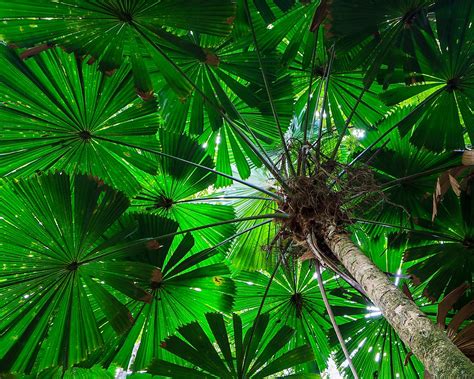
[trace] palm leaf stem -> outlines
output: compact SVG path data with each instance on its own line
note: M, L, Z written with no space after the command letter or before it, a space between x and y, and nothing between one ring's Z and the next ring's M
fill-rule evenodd
M315 75L314 71L316 54L316 50L318 34L318 28L315 33L314 42L312 47L311 60L311 67L309 79L308 94L307 98L306 107L305 118L303 124L303 145L301 150L301 154L305 154L305 151L304 151L308 136L309 117L311 102L311 97L314 75ZM307 160L303 159L299 161L298 168L298 175L305 171L305 164Z
M285 219L289 217L286 213L276 213L274 214L267 214L251 216L221 221L214 223L203 225L197 227L186 229L171 233L159 236L160 237L152 238L150 239L160 239L172 237L177 235L184 234L204 229L233 223L263 219Z
M425 176L439 172L446 171L459 166L458 164L454 164L449 166L448 166L440 168L441 167L432 168L432 169L417 173L403 177L392 180L381 185L382 188L386 188L400 183L405 182Z
M376 225L388 228L398 229L408 231L414 231L413 227L408 227L401 225L396 225L380 222L378 221L362 219L358 218L354 218L353 221L372 225ZM430 237L437 236L435 237L441 238L445 240L456 242L460 242L460 240L455 238L451 235L449 235L437 232L429 232L421 230L415 230L416 233L422 235L426 235Z
M248 348L250 348L252 341L258 323L257 319L258 320L262 311L266 298L268 295L270 287L277 272L280 266L282 259L282 257L285 251L282 251L277 262L273 271L270 277L261 301L256 315L254 324L253 324L248 343L245 348L244 352L243 363L243 367L246 367L247 362L248 358Z
M223 195L225 196L204 197L200 197L191 199L187 199L176 201L175 200L174 204L182 203L186 203L204 201L211 201L218 200L223 201L235 199L244 199L259 200L263 200L272 201L274 200L267 197L255 196L229 196Z
M179 161L193 166L213 173L219 175L247 186L265 194L279 201L284 201L281 197L274 193L258 186L240 179L224 173L213 169L209 167L193 162L165 153L152 149L142 147L124 142L110 139L104 137L98 136L94 136L93 138L105 141L120 145L129 147L141 150L149 153Z
M276 111L272 96L270 90L268 80L263 66L261 54L257 39L255 30L251 16L248 4L248 0L244 0L244 6L246 15L249 23L257 57L265 88L270 104L272 112L280 137L281 141L287 160L288 165L290 169L292 175L295 177L296 173L292 163L291 157L281 126L277 111Z
M274 176L277 181L286 189L289 189L285 181L281 176L276 167L269 157L266 154L265 149L261 148L261 152L248 137L228 115L221 110L219 106L209 99L204 93L189 77L173 60L169 58L162 48L152 41L138 26L138 25L132 22L135 29L157 52L161 54L166 61L171 64L176 71L184 78L203 99L205 101L214 108L244 141L265 166Z
M337 152L340 146L349 126L351 120L354 115L357 108L361 101L363 96L367 90L368 88L364 86L353 107L352 108L350 113L348 117L345 122L344 127L338 139L335 147L331 155L331 159L334 160L337 154Z
M321 295L327 311L329 317L335 332L340 345L343 351L349 366L354 377L354 379L358 379L358 375L351 358L343 337L335 319L334 312L333 314L332 308L328 300L327 295L322 278L322 274L319 261L315 258L315 268L317 280ZM311 243L308 244L313 250L313 247Z
M348 164L346 168L339 173L338 178L342 177L348 168L352 167L356 163L361 159L379 143L395 129L408 119L418 112L435 97L439 96L440 90L434 92L426 98L415 107L401 120L394 125L390 127L360 153Z
M327 99L329 83L330 72L331 72L335 54L335 44L333 44L330 49L330 55L328 64L327 69L325 73L325 78L322 78L321 82L322 84L324 80L324 90L323 101L321 109L320 114L318 133L318 137L316 143L316 157L319 157L320 148L322 137L322 128L324 117L324 111ZM319 98L320 94L319 92L318 97L316 104L320 103L319 102ZM317 162L319 165L319 158ZM327 115L328 118L331 115ZM316 115L315 111L314 117Z

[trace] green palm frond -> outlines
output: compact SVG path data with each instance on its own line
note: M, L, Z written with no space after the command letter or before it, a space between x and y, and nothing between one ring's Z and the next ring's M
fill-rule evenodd
M0 120L2 124L0 153L2 157L1 176L19 176L52 169L64 170L68 172L85 172L99 177L107 183L113 185L129 194L137 193L139 186L136 176L143 170L152 173L156 172L156 163L146 153L100 139L108 138L122 142L133 142L143 147L157 147L155 135L159 124L155 101L143 102L134 95L131 71L124 65L110 78L98 71L96 64L88 65L56 48L24 62L10 49L0 45L0 63L5 68L0 75L0 100L4 103L0 109Z
M147 244L145 254L138 255L135 260L157 267L153 279L139 282L140 286L147 289L151 296L150 302L146 304L132 300L127 305L135 319L134 325L125 335L113 338L109 342L109 350L104 360L107 365L116 364L120 367L128 367L132 365L135 370L141 370L147 367L153 358L171 358L160 346L161 341L174 333L177 327L195 320L201 320L206 312L214 311L231 312L234 298L234 282L229 278L230 274L228 267L223 263L217 263L211 258L220 252L211 248L194 253L194 239L191 234L186 234L182 237L162 237L176 232L178 226L174 221L151 215L139 214L129 216L133 220L137 220L139 224L137 234L140 238L149 239L153 237Z
M407 272L412 275L414 284L424 286L424 295L434 301L438 300L441 296L449 293L465 282L472 287L474 267L474 250L472 242L474 238L474 220L472 212L474 208L474 199L470 192L470 186L462 192L459 198L450 193L445 196L434 223L421 218L416 223L418 227L408 233L408 247L405 253L404 259L409 267ZM473 296L470 290L466 296L466 300Z
M102 184L99 180L83 175L69 177L63 173L33 176L27 180L15 181L2 188L1 223L0 229L2 262L5 266L0 275L0 286L2 290L0 368L14 372L39 372L52 366L62 366L66 369L84 360L92 353L103 347L103 337L99 329L105 320L116 332L122 333L132 326L133 319L128 309L114 295L115 290L142 302L150 302L151 295L136 285L137 280L146 281L151 279L154 271L153 266L139 262L124 261L126 255L140 254L147 241L133 239L123 240L134 232L134 226L114 232L114 225L129 205L129 201L122 193Z
M163 343L163 348L188 362L191 366L177 365L161 360L155 361L148 370L152 373L167 376L181 376L186 375L198 378L238 378L242 377L255 378L262 378L274 375L298 364L306 362L312 359L313 355L309 346L300 346L277 358L275 356L293 336L294 330L285 326L276 330L269 330L269 315L263 315L255 320L255 332L252 339L253 326L243 329L240 317L234 313L232 325L226 325L221 314L211 313L206 315L207 322L210 332L206 332L199 323L195 322L179 328L180 336L173 336L166 339ZM233 343L229 342L228 334L232 334L234 338Z
M247 138L263 146L270 146L280 140L259 67L257 52L227 43L212 49L207 49L207 58L205 64L196 59L192 60L181 54L170 55L187 77L195 83L196 89L191 97L184 99L170 89L165 88L160 94L163 105L161 112L167 130L199 136L199 141L216 161L216 169L227 174L232 174L231 164L235 163L237 170L242 178L248 178L251 172L251 165L261 166L262 162L252 149L248 147ZM274 104L279 116L283 131L288 128L293 113L293 95L291 77L283 72L279 55L274 52L268 52L262 58ZM229 181L218 177L217 186L229 185ZM190 40L197 44L203 43L196 36Z
M448 1L439 1L436 5L434 14L436 18L435 31L435 38L423 31L418 32L416 56L420 66L420 72L426 76L425 84L406 88L402 87L391 89L381 96L390 105L409 100L414 96L425 98L423 105L400 125L400 130L404 136L411 131L414 123L415 129L410 139L416 146L429 148L434 151L464 148L465 144L464 135L467 131L468 140L472 140L474 136L473 122L474 90L474 55L472 49L472 42L474 35L471 27L466 27L474 17L474 6L470 0L454 2ZM448 25L458 25L453 27Z
M184 96L190 92L191 88L184 80L178 81L175 70L162 54L155 50L158 45L184 50L191 54L202 54L199 48L183 43L179 36L189 30L205 34L221 36L229 34L235 13L235 3L231 0L211 0L204 3L198 0L162 1L151 2L144 0L103 0L99 1L83 0L70 0L58 2L42 0L33 4L29 1L19 1L14 4L6 2L0 5L0 19L3 23L2 39L14 46L23 47L31 47L41 44L57 44L81 55L89 55L99 60L99 65L102 70L111 72L121 66L124 55L131 56L136 88L143 97L149 97L152 86L144 58L151 56L154 65L160 69L165 78L174 84L174 89Z
M213 196L211 186L215 184L217 178L216 174L171 158L158 157L158 171L156 176L146 176L142 182L142 189L132 201L132 208L144 212L148 212L173 219L179 223L179 230L186 230L194 227L210 225L235 218L233 208L227 205L214 204L199 199ZM214 165L212 158L208 155L201 145L191 138L183 135L167 132L160 130L159 137L162 153L213 169ZM234 232L234 227L231 223L209 227L195 232L197 248L202 249L215 245L231 236Z
M354 67L361 65L364 69L364 81L367 86L372 83L383 65L382 77L380 81L387 85L391 82L395 69L403 69L408 80L419 80L420 78L409 76L414 72L420 72L419 63L415 56L416 47L415 42L420 32L430 32L428 17L427 13L434 2L433 0L396 0L388 2L381 0L363 1L336 0L330 2L328 19L326 21L327 36L336 40L336 45L338 50L351 52L353 56L352 62Z
M461 153L454 152L435 153L425 149L421 149L415 146L409 141L410 136L401 137L397 129L390 134L390 139L383 147L367 157L370 167L373 168L374 177L384 194L380 201L368 209L360 211L356 216L377 222L369 227L373 235L380 235L387 232L387 226L411 228L417 217L427 218L431 213L431 200L436 180L439 174L448 169L459 165L461 161ZM370 132L360 141L364 146L368 146L387 130L396 125L414 108L406 107L395 112L385 118L384 122L380 124L378 130Z
M272 221L262 223L261 220L248 220L240 223L237 228L238 233L245 231L245 233L236 238L229 253L229 258L236 269L253 271L263 269L270 270L274 265L276 261L275 253L272 253L271 245L281 226ZM238 218L249 217L277 212L277 203L271 198L266 196L262 196L261 192L242 186L234 186L234 187L223 192L223 197L243 197L232 201L235 213ZM272 186L270 180L264 173L260 172L254 171L254 180L258 182L260 186L267 188L271 190Z
M234 277L237 284L237 293L235 309L242 312L241 316L244 324L249 324L255 319L260 303L264 301L262 312L270 315L270 325L275 328L284 325L291 327L295 330L295 336L287 345L284 350L293 348L300 343L308 344L313 348L317 370L321 372L326 368L330 350L327 333L331 326L318 286L315 271L309 261L301 262L290 257L285 266L278 270L270 285L269 293L264 300L262 298L269 281L270 274L263 272L240 272ZM323 274L327 291L331 291L339 287L339 282L326 270ZM344 308L347 298L331 296L329 300L332 305Z

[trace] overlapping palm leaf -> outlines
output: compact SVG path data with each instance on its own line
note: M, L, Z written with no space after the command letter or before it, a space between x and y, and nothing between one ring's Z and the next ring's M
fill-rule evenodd
M210 246L205 250L195 252L192 234L186 234L182 237L163 237L177 232L178 225L174 221L154 215L131 214L130 219L139 221L137 235L144 239L155 238L147 243L145 253L136 257L138 261L157 267L151 280L139 282L140 286L147 289L151 296L148 304L132 300L127 305L135 319L133 326L124 336L110 339L108 352L104 360L107 365L113 363L125 368L131 366L136 370L141 370L147 367L153 358L171 358L160 346L161 341L174 332L177 327L194 320L202 320L205 313L212 311L230 312L233 304L234 284L230 277L229 269L222 261L215 263L211 258L220 252Z
M216 204L205 199L213 198L211 190L207 191L216 182L217 174L176 159L161 156L158 160L158 171L156 176L146 176L142 182L142 190L132 201L133 209L148 212L170 218L178 222L180 230L184 230L229 221L235 218L233 208L227 205ZM159 135L161 151L168 155L212 169L214 168L213 160L195 140L186 136L160 130ZM217 225L194 232L196 247L201 250L218 244L231 236L235 232L232 223Z
M237 228L237 233L243 233L235 240L229 253L229 258L236 269L253 271L263 269L270 270L275 264L277 257L271 250L271 245L280 228L278 224L272 220L262 220L256 219L240 222ZM254 189L241 185L235 185L222 193L230 199L235 198L231 203L238 218L251 217L267 214L271 214L277 212L277 205L274 199ZM252 179L254 184L271 191L274 189L272 182L263 171L254 170Z
M103 347L103 337L100 331L101 325L108 322L115 331L123 334L133 323L133 319L127 308L113 295L117 291L140 302L150 301L151 295L135 284L138 280L145 281L150 280L154 272L153 266L138 261L134 262L125 261L125 256L139 254L143 251L146 241L132 238L123 240L134 232L134 225L116 232L114 225L129 205L128 199L121 193L103 184L96 178L80 175L70 177L63 173L32 176L29 180L14 181L2 187L1 221L0 228L2 262L4 266L0 274L0 288L2 288L0 329L2 337L0 352L1 369L16 372L39 372L52 366L62 366L66 369L86 359L89 354Z
M462 192L459 199L452 192L446 195L439 209L434 223L425 219L416 220L419 227L408 233L408 248L405 252L404 260L409 264L408 273L412 275L413 282L424 286L424 295L435 301L465 283L472 287L474 267L474 248L472 242L474 235L474 219L473 215L474 199L471 193L472 184ZM467 298L473 293L468 291Z
M389 109L378 97L380 86L376 83L372 84L371 89L366 89L361 72L345 68L343 63L339 64L336 57L331 67L328 57L323 53L322 57L317 57L313 73L312 88L310 96L309 108L307 108L310 68L303 70L294 69L293 74L294 82L299 94L295 107L301 124L305 123L308 116L309 130L314 134L324 122L325 126L324 133L343 132L347 133L350 128L355 128L366 131L371 129ZM348 128L343 131L348 119L349 121Z
M207 58L204 63L180 54L169 55L194 84L196 88L192 96L186 99L181 97L170 89L165 89L159 94L163 104L161 113L167 129L176 132L185 131L189 134L199 136L199 141L216 161L216 170L232 175L231 163L235 163L241 178L248 178L251 165L261 166L262 162L246 141L250 139L253 143L268 146L278 143L280 138L277 126L273 116L270 103L259 66L260 65L256 51L230 44L230 40L218 47L206 49ZM282 67L279 56L274 51L262 55L262 64L266 73L273 104L279 117L280 126L283 132L288 128L293 109L293 94L290 76L281 73ZM227 178L219 177L217 181L218 186L231 184ZM198 44L204 43L194 35L192 42Z
M374 171L374 177L385 197L371 208L355 216L381 224L371 226L371 232L378 236L388 231L387 227L413 227L414 217L422 217L427 218L431 213L431 197L438 174L449 168L454 167L460 164L461 154L456 152L435 153L425 149L420 149L409 142L410 136L401 137L398 131L394 130L382 148L374 149L371 153L366 155L370 166ZM391 114L379 125L377 130L370 132L360 141L362 145L368 147L390 128L394 127L409 114L413 107L406 107Z
M415 123L415 130L410 140L417 146L423 146L435 151L464 148L466 131L469 141L474 138L473 120L474 92L474 55L472 49L472 42L474 35L472 28L469 24L474 16L474 6L470 0L452 2L454 1L437 1L434 13L436 20L434 29L435 39L428 32L418 31L416 56L420 66L420 70L426 77L424 84L412 86L408 88L395 88L382 95L383 99L390 105L400 102L413 100L418 101L423 100L423 104L399 126L404 135L410 131Z
M51 169L58 169L70 172L88 172L132 195L140 187L136 177L143 170L152 173L156 172L156 162L144 152L100 139L105 138L127 143L131 142L142 147L156 147L156 133L159 121L154 101L144 102L134 95L130 69L125 64L111 78L97 71L97 64L88 65L56 48L23 62L11 49L0 45L0 61L3 69L0 75L0 99L3 104L0 110L0 126L2 165L0 169L1 176L18 176Z
M313 354L309 346L302 345L289 351L277 358L275 356L294 335L294 330L286 326L273 330L269 329L269 316L265 314L255 320L255 330L252 325L244 329L239 315L233 314L232 325L226 324L222 314L208 313L206 317L208 326L211 332L206 332L197 321L179 328L179 335L172 336L163 341L163 348L188 362L190 365L177 365L161 360L155 361L148 370L150 373L167 376L189 376L199 378L239 378L243 377L252 378L260 378L272 376L296 365L312 360ZM229 335L233 335L234 341L229 341ZM309 375L306 377L318 377Z
M410 75L414 72L420 72L418 62L415 56L416 47L415 45L419 30L430 32L429 22L427 14L434 1L430 0L397 0L388 2L380 0L370 1L358 1L337 0L330 2L328 19L326 20L327 36L336 40L337 49L351 52L354 67L362 65L365 71L364 80L366 84L372 83L383 64L383 72L381 81L386 85L391 82L396 68L402 69L407 80L418 81L422 78Z
M3 22L2 39L17 47L32 47L41 44L58 44L81 55L89 55L99 60L99 65L102 70L109 72L121 66L125 54L131 57L136 88L143 97L149 98L152 87L144 58L151 56L154 63L161 71L165 79L173 79L174 89L184 96L189 94L191 87L183 80L178 81L173 67L156 48L156 44L166 48L178 49L193 55L203 54L199 47L184 43L179 36L189 30L205 34L222 36L229 33L235 13L235 4L230 0L211 0L204 3L198 0L162 1L151 2L144 0L103 0L99 1L81 0L70 0L59 2L48 0L42 0L32 4L28 1L19 1L14 4L6 2L0 6L0 18Z
M309 344L313 349L315 356L316 370L322 372L327 366L327 361L330 354L330 348L327 333L331 326L318 286L315 270L311 265L309 261L301 262L295 258L287 258L288 262L279 269L272 281L261 312L270 314L270 324L274 327L285 325L295 329L295 336L287 345L286 349L291 349L300 343ZM256 272L243 272L237 274L234 279L237 284L237 294L235 306L235 310L244 312L241 315L244 324L250 323L255 319L265 291L270 279L270 274L264 271ZM323 275L327 291L329 292L338 288L340 283L326 270ZM345 307L351 309L345 305L349 298L330 295L329 300L332 306L338 306L341 310ZM355 297L349 300L354 302Z
M318 2L303 3L294 1L275 2L271 0L267 1L262 1L248 2L253 24L256 32L257 42L262 51L271 51L278 50L282 55L282 64L289 65L297 56L300 61L298 67L306 68L310 65L313 46L318 35L310 30L314 14L319 5ZM247 17L242 17L242 23L247 26L248 22ZM236 23L241 20L237 18ZM322 37L322 33L318 36Z

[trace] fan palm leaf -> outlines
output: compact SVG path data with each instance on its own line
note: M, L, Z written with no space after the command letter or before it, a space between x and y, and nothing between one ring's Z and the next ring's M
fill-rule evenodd
M180 54L170 56L182 70L183 74L193 82L196 89L191 97L185 99L174 93L171 88L163 90L160 94L163 104L161 112L167 130L199 136L199 141L216 161L216 169L227 174L232 174L231 164L234 163L241 177L245 179L250 176L251 164L261 167L261 159L248 144L248 139L261 146L270 146L280 139L259 67L259 61L256 51L247 50L233 44L228 42L207 51L207 61L203 63L198 60L189 58ZM273 102L279 116L283 132L288 128L293 109L292 85L290 76L281 73L280 57L274 52L270 52L261 58L268 80ZM219 177L217 182L218 186L231 184L227 179ZM202 43L197 37L193 37L193 43Z
M275 354L290 340L295 331L285 326L274 331L269 330L269 315L263 315L255 320L256 328L251 340L250 336L254 328L248 327L244 337L242 323L239 316L234 313L232 325L226 325L221 314L206 314L207 323L211 332L207 332L196 322L180 327L179 332L182 337L172 336L164 341L163 348L189 362L192 366L177 365L160 360L155 361L150 367L148 371L155 374L170 376L190 375L197 378L210 378L219 377L238 378L242 377L255 378L267 377L280 372L297 364L306 362L312 359L313 355L309 346L300 346L275 359ZM234 338L233 344L229 341L228 334L233 334Z
M50 50L24 62L10 49L0 45L0 61L5 70L1 72L0 99L3 103L0 113L2 143L0 149L3 164L0 169L1 176L29 175L35 172L56 169L71 172L88 172L132 195L140 188L136 177L143 170L152 173L156 172L156 163L145 153L100 139L109 138L123 142L132 141L143 147L153 147L157 145L155 136L159 122L154 101L144 103L133 94L133 84L130 69L125 65L111 78L97 71L97 64L88 65L58 49Z
M69 177L63 173L38 176L10 183L2 187L1 224L0 232L2 261L5 266L0 275L0 286L2 290L0 367L15 372L39 372L52 366L62 366L66 369L86 359L90 354L103 346L103 337L99 329L105 319L116 332L122 333L132 326L133 319L127 308L113 295L114 291L118 291L139 301L150 301L151 295L134 284L139 280L151 280L154 270L153 266L138 262L125 262L124 257L131 254L140 254L147 241L132 239L126 241L122 240L133 233L135 226L114 233L113 226L129 205L129 201L122 193L102 184L99 180L83 175Z
M407 134L415 123L415 129L410 140L419 147L423 146L435 151L464 148L465 142L464 134L466 130L469 141L474 137L472 109L474 102L474 56L472 50L472 42L474 35L471 27L465 27L472 21L474 14L474 7L470 1L461 1L454 3L450 1L438 1L434 13L436 20L434 35L422 31L418 32L416 56L420 66L420 70L426 77L426 84L404 88L394 88L381 96L389 105L408 100L414 96L425 98L424 105L415 112L400 125L400 130L403 135Z
M208 203L200 198L212 197L212 191L210 187L215 184L217 177L215 173L166 157L158 157L158 171L156 176L146 176L142 182L142 189L132 201L132 207L143 212L148 212L173 219L178 222L180 231L195 227L209 225L233 219L235 215L231 206ZM159 137L162 152L168 155L196 163L204 167L214 168L214 163L212 159L206 152L195 140L187 136L160 130ZM196 237L195 242L198 249L204 249L215 245L229 237L235 232L232 224L224 224L203 229L194 233ZM206 196L207 191L210 195Z
M327 333L331 326L328 318L326 309L319 290L315 272L309 261L301 262L297 259L289 258L287 264L278 270L271 283L267 296L263 300L262 297L268 284L270 275L265 272L239 272L235 277L237 288L237 294L235 306L235 310L242 312L241 316L245 325L255 319L262 300L264 304L261 312L270 314L270 324L275 328L282 325L288 326L295 330L295 336L287 345L286 349L291 349L300 343L309 344L313 349L315 355L316 367L321 373L327 367L327 363L330 353L330 348ZM323 275L327 292L338 288L339 284L329 272L325 271ZM329 300L331 305L343 308L347 299L342 297L330 296Z
M155 65L160 69L165 79L173 78L174 88L184 96L192 89L184 80L178 82L173 68L161 54L156 52L155 44L170 46L196 54L196 47L185 46L178 36L189 30L201 33L221 36L229 33L235 12L235 6L232 0L221 1L217 0L204 3L198 0L164 1L149 2L144 0L104 0L99 2L87 0L69 0L58 3L50 0L41 0L33 5L28 1L19 1L13 6L9 3L2 3L0 10L0 18L3 22L2 39L17 47L31 47L41 44L57 44L81 55L89 55L99 60L99 65L102 70L110 72L121 66L124 55L131 55L136 88L143 97L149 98L152 87L144 58L151 55Z
M153 358L163 358L172 359L161 347L160 342L174 333L177 327L194 320L201 320L206 312L215 311L230 312L233 304L234 284L231 279L228 267L222 262L214 263L213 256L220 254L218 249L209 248L203 251L193 252L194 240L191 234L186 234L182 237L165 237L176 232L178 227L176 222L153 215L139 214L130 215L131 219L139 221L137 235L145 239L153 238L146 246L145 253L135 257L138 261L158 267L152 280L139 282L140 286L146 289L151 295L150 302L146 304L133 300L126 304L135 319L134 326L123 336L112 338L109 342L110 348L105 359L107 366L112 363L125 368L131 366L136 370L141 370L147 367Z
M471 242L474 236L473 218L472 211L474 207L474 200L470 193L470 186L462 192L459 199L451 193L446 195L441 205L434 223L421 218L417 222L418 228L408 233L408 247L405 252L404 260L409 264L408 272L412 277L415 284L424 286L424 295L435 301L465 283L472 287L474 267L474 250ZM473 296L469 290L467 297Z

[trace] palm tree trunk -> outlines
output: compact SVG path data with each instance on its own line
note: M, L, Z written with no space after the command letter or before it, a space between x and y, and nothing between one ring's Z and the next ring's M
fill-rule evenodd
M387 277L351 240L347 234L340 232L333 226L328 228L325 238L327 245L349 272L362 287L368 297L380 310L386 319L405 343L419 359L434 378L466 378L470 379L474 378L474 365L428 317L409 299L395 286L391 283Z

